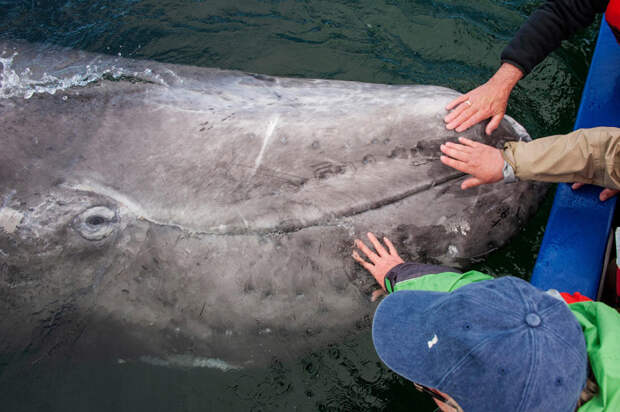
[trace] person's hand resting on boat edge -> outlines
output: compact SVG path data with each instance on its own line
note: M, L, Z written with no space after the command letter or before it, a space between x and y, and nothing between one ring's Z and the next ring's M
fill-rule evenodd
M440 146L440 150L445 156L440 157L441 162L448 166L472 176L464 181L461 185L462 190L484 184L498 182L503 179L503 174L504 160L500 150L490 146L462 137L458 141L462 144L448 142Z
M367 236L376 252L369 248L362 240L358 239L354 240L354 248L357 247L370 262L361 257L357 250L353 250L352 255L353 259L359 263L370 272L381 287L381 289L372 293L371 301L375 301L379 296L385 292L385 277L393 267L399 264L404 263L403 259L399 256L397 250L388 238L384 236L383 240L387 248L383 246L373 233L368 232Z
M599 199L602 203L609 199L617 195L620 191L613 189L608 188L604 188L599 195ZM586 184L584 183L573 183L571 187L573 190L577 190Z

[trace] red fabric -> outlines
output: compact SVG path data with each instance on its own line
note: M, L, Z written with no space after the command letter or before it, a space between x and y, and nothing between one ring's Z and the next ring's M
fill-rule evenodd
M588 297L583 295L578 292L576 292L572 295L567 293L561 292L560 293L561 295L567 304L577 303L578 302L591 301L593 300Z
M605 14L608 24L613 27L617 30L620 30L620 0L610 0Z

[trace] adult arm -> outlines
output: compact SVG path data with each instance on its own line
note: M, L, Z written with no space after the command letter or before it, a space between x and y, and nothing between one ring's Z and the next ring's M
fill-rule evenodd
M534 180L552 182L577 182L597 185L616 190L620 189L620 128L599 127L591 129L581 129L566 135L559 135L542 138L529 142L508 142L503 150L464 138L459 138L460 144L448 142L440 147L444 155L440 159L445 164L472 176L464 181L461 186L464 189L502 180L504 167L509 165L517 178L524 180Z
M447 129L461 132L486 119L491 118L485 129L487 134L491 134L499 125L505 113L510 93L519 80L526 75L551 52L560 46L562 40L567 39L578 30L586 27L592 23L596 14L604 11L609 0L549 0L530 16L501 54L502 65L488 82L452 101L446 106L446 110L452 111L444 117Z
M526 75L538 64L554 50L559 47L562 41L567 39L577 31L591 25L597 13L605 12L609 0L548 0L541 7L534 11L503 51L501 55L501 62L509 63L518 68Z
M507 142L502 154L504 159L513 169L516 177L523 180L534 180L552 182L576 182L596 185L617 190L620 189L620 128L599 127L590 129L580 129L567 135L557 135L539 139L529 142Z

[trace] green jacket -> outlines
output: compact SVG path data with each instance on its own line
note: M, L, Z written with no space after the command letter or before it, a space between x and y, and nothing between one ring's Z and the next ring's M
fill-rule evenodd
M577 318L583 330L590 364L600 391L589 401L579 408L579 412L607 411L605 412L620 411L620 314L612 308L600 302L584 301L568 304L571 310ZM446 292L450 292L464 285L474 282L493 279L493 277L476 271L471 271L461 274L449 272L435 274L430 274L405 280L393 284L385 283L389 292L396 292L402 290L422 290Z

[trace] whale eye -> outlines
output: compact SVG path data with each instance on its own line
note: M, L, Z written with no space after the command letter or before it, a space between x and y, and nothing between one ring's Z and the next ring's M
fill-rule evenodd
M73 223L74 229L85 239L94 241L101 240L109 236L115 229L119 222L117 214L114 210L104 206L96 206L86 210L74 218Z
M87 219L86 222L88 224L94 226L100 225L105 223L106 221L104 217L96 215L97 216L92 216Z

